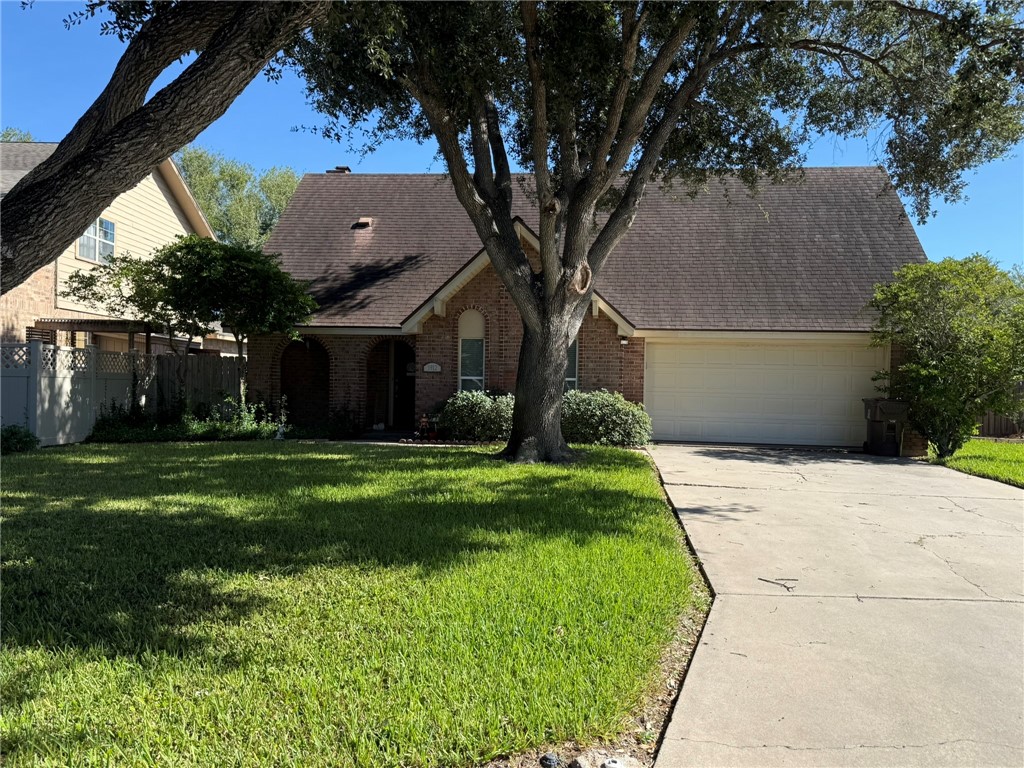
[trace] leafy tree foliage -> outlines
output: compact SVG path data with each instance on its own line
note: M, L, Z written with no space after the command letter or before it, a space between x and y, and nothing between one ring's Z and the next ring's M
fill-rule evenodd
M949 457L965 443L986 411L1010 412L1017 399L1017 385L1024 380L1024 285L983 256L978 254L965 259L908 265L898 270L892 283L877 288L870 306L878 312L873 339L902 349L905 360L894 369L883 373L889 379L888 394L910 404L909 423L932 443L940 459Z
M193 194L219 240L230 244L258 249L265 243L299 183L299 176L291 168L273 167L258 174L252 166L199 147L190 146L184 149L174 157Z
M241 403L246 402L246 360L242 353L245 342L254 335L276 333L295 335L294 326L307 320L317 306L304 285L282 270L277 254L267 254L257 249L217 242L192 235L179 240L174 246L177 251L190 253L190 259L201 261L203 265L199 278L211 318L233 334L236 343L241 383Z
M753 188L794 174L802 163L805 140L815 132L852 138L879 128L885 137L880 160L922 220L936 199L955 200L963 190L963 171L1003 154L1024 136L1024 37L1021 2L908 1L829 3L809 0L783 3L647 2L595 3L357 3L333 6L329 19L291 47L286 58L304 72L311 101L326 118L323 134L343 140L364 135L370 146L395 138L436 139L452 183L524 322L513 429L506 453L520 460L561 460L570 456L558 424L567 351L582 322L604 263L630 227L650 182L674 182L689 192L724 174L737 174ZM513 227L513 198L519 193L539 209L540 270L534 272ZM519 184L512 178L510 157L532 173L532 184Z
M0 132L0 142L32 142L33 138L30 132L13 127L5 127Z
M294 333L293 327L307 319L317 306L304 287L282 270L277 256L249 248L223 243L189 234L155 251L151 258L140 258L127 254L115 257L106 265L70 274L65 294L115 316L126 317L161 328L168 334L172 351L179 359L179 384L184 385L184 358L194 338L208 335L219 324L231 332L236 342L241 383L241 401L244 406L246 394L246 363L242 347L251 335L269 333ZM187 339L183 348L174 340L177 334Z
M177 375L179 388L183 393L185 384L185 360L195 338L205 336L213 331L213 314L208 302L207 289L201 278L204 267L203 254L194 250L177 248L177 242L156 250L151 258L140 258L127 253L113 256L107 264L73 272L67 279L67 285L62 294L113 316L127 318L152 327L167 335L169 348L177 359Z
M114 35L127 45L106 86L52 154L25 176L5 195L0 216L0 292L6 293L59 256L118 195L134 187L160 163L187 144L221 115L275 54L326 15L330 4L324 0L297 2L220 2L89 0L66 20L68 27L99 15L102 34ZM195 57L173 80L149 95L150 89L167 68L194 52Z

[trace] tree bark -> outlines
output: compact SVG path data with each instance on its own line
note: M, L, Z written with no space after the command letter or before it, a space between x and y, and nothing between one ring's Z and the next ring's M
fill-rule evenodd
M3 233L0 245L0 294L5 294L58 257L117 196L136 185L159 164L220 117L273 56L312 23L326 15L329 5L322 2L286 3L189 3L158 12L143 26L127 48L109 85L50 157L25 176L3 199L0 226ZM147 89L170 60L189 50L200 50L200 55L176 79L143 104ZM211 33L210 25L214 20L223 22ZM195 23L185 23L186 13Z
M561 413L568 349L579 325L566 313L560 316L545 317L538 332L525 324L518 365L512 431L507 445L500 455L511 460L524 463L547 462L566 462L572 460L573 454L564 439L561 428Z
M242 336L236 333L234 336L236 344L237 356L237 366L239 374L239 402L242 409L245 407L247 394L247 360L243 352L245 340Z

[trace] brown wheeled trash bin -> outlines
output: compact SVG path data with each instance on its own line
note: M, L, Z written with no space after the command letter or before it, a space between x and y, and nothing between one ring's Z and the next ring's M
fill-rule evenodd
M886 456L900 456L902 440L909 405L904 402L880 398L864 398L865 417L867 421L867 439L864 444L864 452L875 455Z

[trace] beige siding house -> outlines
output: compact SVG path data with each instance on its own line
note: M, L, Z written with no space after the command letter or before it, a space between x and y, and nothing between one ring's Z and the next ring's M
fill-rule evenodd
M111 254L145 256L179 236L194 233L213 238L214 234L173 162L167 159L137 185L114 200L80 238L66 249L55 262L40 269L24 283L0 298L0 338L7 343L35 338L68 345L83 346L90 343L108 351L128 351L129 336L114 324L103 321L130 319L111 317L60 295L65 289L69 275L78 270L91 270ZM56 143L0 143L0 167L3 195L57 147ZM216 335L203 340L202 347L231 352L234 348L229 336Z

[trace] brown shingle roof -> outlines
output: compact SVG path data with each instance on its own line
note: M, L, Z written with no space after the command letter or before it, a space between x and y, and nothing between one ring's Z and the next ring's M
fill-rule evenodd
M57 143L35 142L0 142L0 195L4 195L25 175L33 168L49 156L57 148Z
M887 281L898 266L926 258L898 197L879 168L808 168L801 183L764 186L751 198L737 179L714 183L696 198L654 187L647 192L633 226L599 275L597 291L639 329L862 331L871 325L864 307L875 283ZM479 238L445 177L434 175L373 175L330 173L305 175L266 248L282 253L284 266L297 278L312 281L321 309L312 321L316 326L397 327L481 249ZM536 228L536 211L522 201L517 212L529 226ZM351 229L361 216L374 219L369 229Z

